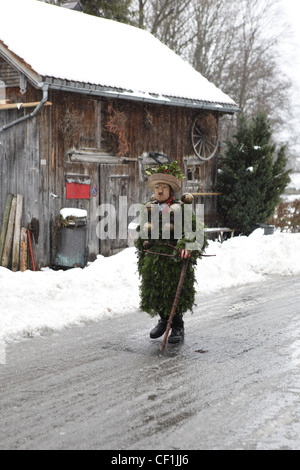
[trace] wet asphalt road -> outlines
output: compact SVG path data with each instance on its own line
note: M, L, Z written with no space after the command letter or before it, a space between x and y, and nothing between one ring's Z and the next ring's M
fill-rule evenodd
M107 449L130 450L149 449L153 450L216 449L300 449L300 276L294 277L274 278L266 282L236 289L231 289L208 296L201 296L194 314L186 315L186 337L183 345L168 345L164 352L160 351L161 339L150 341L149 332L155 322L140 311L126 317L107 319L77 327L8 345L6 352L6 365L0 365L0 449Z

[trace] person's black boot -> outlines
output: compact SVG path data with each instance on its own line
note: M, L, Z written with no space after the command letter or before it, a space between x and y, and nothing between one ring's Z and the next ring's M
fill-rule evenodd
M167 326L167 324L168 320L164 318L161 318L156 326L152 329L150 333L150 337L151 339L155 339L160 337L165 333Z
M182 319L182 317L179 317L175 316L173 320L171 333L168 339L168 342L173 344L176 343L182 342L184 339L184 323Z

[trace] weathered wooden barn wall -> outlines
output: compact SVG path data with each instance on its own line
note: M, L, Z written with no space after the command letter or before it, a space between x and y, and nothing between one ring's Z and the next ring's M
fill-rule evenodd
M106 256L128 245L126 240L99 240L96 233L96 228L99 221L99 204L107 203L114 205L119 213L119 196L128 196L128 205L147 200L150 194L145 182L143 155L151 151L161 152L180 162L183 170L193 169L194 182L186 179L186 189L196 192L212 192L216 176L216 157L206 163L194 159L191 141L191 130L193 121L199 111L176 107L140 103L122 100L108 100L72 92L50 91L48 99L53 105L43 107L37 116L0 133L0 226L8 192L24 196L23 224L26 228L33 218L39 220L40 230L37 246L37 263L39 267L49 265L50 259L51 231L61 207L74 207L86 209L88 214L89 248L91 261L100 252ZM125 160L114 156L118 151L118 138L107 130L109 102L118 111L125 114L125 134L129 147ZM66 199L66 184L68 180L81 181L86 178L90 183L91 194L89 199ZM36 90L27 83L27 92L22 96L18 87L14 81L13 86L6 88L7 98L14 102L37 102L41 100L41 90ZM13 121L32 110L0 110L0 126ZM206 213L214 211L214 200L207 205ZM81 158L75 156L77 152L81 152ZM12 79L17 80L12 73Z
M9 64L0 56L0 78L3 83L7 86L5 87L17 87L20 83L20 75L18 71Z
M99 221L98 208L100 204L110 204L115 207L117 216L119 216L119 196L127 196L128 205L148 200L151 194L147 186L142 156L151 151L157 151L168 155L181 164L183 170L187 170L189 162L184 160L190 157L192 164L196 169L196 181L185 181L185 190L197 192L212 192L216 176L216 159L206 162L201 162L193 157L193 150L191 142L191 130L194 118L200 112L189 109L156 105L145 105L133 102L118 100L111 101L68 92L51 92L49 98L52 103L51 137L52 141L50 174L51 206L50 212L52 219L59 211L60 207L76 207L88 210L89 240L90 260L99 252L107 256L127 246L127 239L99 240L96 233L96 228ZM121 157L112 157L107 160L106 155L118 154L118 138L107 130L107 124L109 119L108 108L111 102L114 109L125 114L125 133L129 150L123 163ZM66 178L79 178L83 176L90 179L91 188L97 188L97 196L91 195L90 199L66 200ZM215 211L215 197L208 197L199 199L196 195L196 202L204 203L207 216ZM73 161L71 156L73 151L81 150L86 153L84 161ZM93 154L100 150L104 153L93 164ZM120 226L117 221L117 233Z
M102 132L107 139L109 138L108 134L106 130L106 125L109 120L109 105L111 102L114 112L124 113L126 117L126 136L128 141L131 157L140 157L144 152L155 151L166 154L173 160L180 162L183 166L183 158L194 155L191 138L192 126L195 118L200 114L204 114L204 111L182 107L164 105L146 104L136 102L121 100L108 101L104 100L103 107ZM209 160L203 167L209 172L211 168ZM117 152L118 148L116 144L114 150Z
M50 92L49 100L53 103L50 123L51 133L49 176L51 227L53 227L56 218L63 207L74 207L87 210L88 215L89 241L90 254L99 252L99 243L94 233L94 226L91 219L95 211L92 208L93 204L97 207L99 202L97 198L85 199L66 199L66 184L68 179L81 181L88 178L91 180L91 185L98 185L98 169L97 164L90 164L74 163L70 162L68 154L69 150L73 148L90 147L96 148L97 144L97 126L96 111L95 107L98 101L92 100L87 100L84 96L71 93Z
M182 161L183 156L194 154L193 152L190 135L194 117L198 113L193 110L186 108L132 102L120 100L116 100L113 104L113 109L118 112L123 112L126 116L126 131L130 149L130 156L137 157L150 150L160 152L166 154L173 160ZM107 102L103 112L104 116L103 125L110 119L107 111L108 105Z
M207 111L179 107L137 103L119 100L114 100L114 102L104 101L102 115L102 133L115 151L119 151L117 140L107 133L106 125L110 117L108 110L111 102L114 110L126 116L126 135L128 142L130 157L138 158L146 153L154 151L167 155L174 161L178 161L186 176L183 190L195 193L195 203L205 204L206 223L210 225L217 223L216 203L217 199L215 194L213 194L217 178L217 163L218 155L207 161L201 160L195 156L191 140L193 122L197 116L211 113L217 119L216 115ZM143 199L149 197L149 191L145 190L135 193ZM201 196L197 193L206 193L206 196Z
M39 117L31 119L6 130L0 134L0 226L1 224L6 198L9 193L22 195L24 199L23 206L22 226L26 227L34 219L40 221L40 228L37 247L38 257L43 264L49 243L49 230L45 221L49 221L48 186L48 179L47 156L45 151L41 149L41 137L45 141L44 133L49 134L47 125L51 112L49 107L45 107ZM34 109L24 110L0 110L0 127L21 117ZM10 88L7 95L14 102L21 102L18 88ZM25 101L40 101L40 96L36 96L35 90L29 90ZM40 123L47 122L42 131ZM48 149L48 140L45 144L45 149Z

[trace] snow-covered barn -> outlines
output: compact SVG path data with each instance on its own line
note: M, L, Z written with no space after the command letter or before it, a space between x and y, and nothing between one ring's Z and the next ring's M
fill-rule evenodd
M50 264L52 224L62 207L84 208L88 214L89 254L92 261L98 253L109 255L125 247L127 240L98 240L95 227L99 221L98 205L104 203L114 203L117 207L119 195L128 196L128 204L144 201L149 195L145 183L144 165L150 160L146 157L149 152L160 152L179 162L186 175L184 190L191 191L204 202L208 225L215 215L215 198L208 195L214 191L217 171L218 136L217 131L219 116L238 111L236 103L148 32L134 27L34 0L0 0L1 21L0 36L0 227L8 193L24 195L22 224L25 228L33 219L39 221L39 235L36 240L38 267Z

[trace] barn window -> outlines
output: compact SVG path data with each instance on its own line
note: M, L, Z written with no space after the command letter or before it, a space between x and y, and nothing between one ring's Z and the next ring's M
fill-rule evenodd
M204 191L205 181L205 162L200 160L196 157L189 157L184 159L184 170L186 178L186 190L192 192Z

